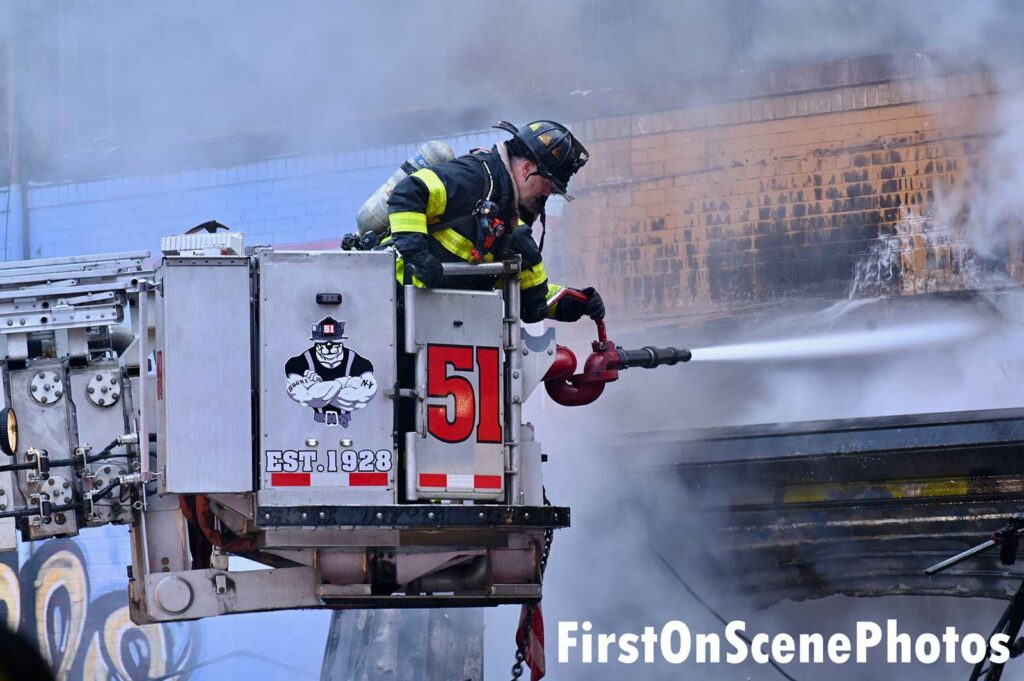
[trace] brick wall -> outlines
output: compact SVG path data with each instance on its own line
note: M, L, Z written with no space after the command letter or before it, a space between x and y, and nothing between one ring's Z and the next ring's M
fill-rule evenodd
M575 127L594 159L574 182L578 200L569 205L551 251L572 252L572 258L559 257L553 265L557 278L576 283L596 283L619 319L635 319L732 310L796 295L841 296L849 290L856 267L883 266L890 288L905 294L963 286L963 217L941 223L924 219L947 197L971 190L992 125L994 86L991 74L977 73L885 82L758 97L664 111L577 121ZM1020 276L1019 243L1008 260L1011 272Z

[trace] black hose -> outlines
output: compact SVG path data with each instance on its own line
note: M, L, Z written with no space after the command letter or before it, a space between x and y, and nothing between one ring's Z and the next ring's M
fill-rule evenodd
M17 509L10 511L0 512L0 519L7 518L27 517L40 514L38 509L24 508L26 509Z
M26 470L34 469L38 466L34 463L24 463L20 464L11 464L0 466L0 473L5 472L11 471Z
M4 512L0 512L0 519L6 518L29 517L41 514L38 508L24 508ZM105 497L110 495L113 490L121 484L119 480L115 480L91 496L91 501L94 502ZM69 503L50 507L49 515L60 512L69 511L81 511L81 503Z
M107 458L112 458L110 453L114 448L118 446L118 439L115 438L112 442L102 449L99 453L92 455L86 456L86 463L92 463Z
M114 454L110 453L119 445L118 439L116 438L96 454L90 455L85 458L85 463L93 463L101 460L126 456L130 457L130 454ZM37 468L37 463L17 463L0 466L0 473L9 471L30 470ZM73 466L77 464L77 459L54 459L49 461L49 468L55 468ZM155 434L151 434L150 441L155 441Z
M112 450L118 446L118 438L112 441L98 453L86 457L86 462L91 463L101 460L118 456L125 456L121 454L111 455ZM8 518L27 517L39 515L39 510L34 508L24 508L0 512L0 519ZM118 480L115 480L91 496L91 501L95 502L108 496L121 484ZM37 468L37 464L33 463L11 464L0 467L0 473L4 472L22 470L31 470ZM50 507L50 514L54 513L80 509L79 502ZM49 461L49 467L60 467L76 464L75 460L71 459ZM150 442L155 441L155 434L150 434Z
M120 486L120 481L114 480L98 492L94 493L91 498L91 501L94 502L105 497L110 495L114 488Z
M88 456L85 461L88 463L93 463L100 460L112 458L125 457L131 457L131 453L125 454L112 454L110 453L114 448L118 446L118 440L116 439L96 454ZM157 435L154 433L150 433L148 439L151 444L157 441ZM156 456L151 451L149 456Z
M10 511L0 512L0 518L8 518L27 517L40 515L40 510L34 507L30 508L27 507L22 509L17 509ZM73 510L78 510L79 505L74 503L55 506L51 506L50 510L50 514Z

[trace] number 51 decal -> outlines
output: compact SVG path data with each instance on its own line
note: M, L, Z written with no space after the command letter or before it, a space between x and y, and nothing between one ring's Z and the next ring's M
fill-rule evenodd
M502 443L502 425L500 421L500 361L499 348L430 344L427 348L428 398L444 398L443 404L427 404L427 431L439 440L451 443L464 442L476 431L476 441L482 443ZM471 372L476 366L477 387L466 376L451 374L450 371ZM448 396L454 397L454 409L449 409Z

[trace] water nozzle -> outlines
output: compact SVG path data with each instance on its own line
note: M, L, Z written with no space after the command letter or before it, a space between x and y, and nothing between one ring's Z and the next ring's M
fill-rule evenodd
M621 366L617 368L624 369L632 367L653 368L664 365L674 365L681 362L688 362L692 356L690 350L671 347L661 348L647 346L636 350L618 349Z

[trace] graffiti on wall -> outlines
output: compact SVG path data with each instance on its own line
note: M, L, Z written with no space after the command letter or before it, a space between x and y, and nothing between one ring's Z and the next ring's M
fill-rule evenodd
M198 654L198 640L193 624L135 626L130 620L127 595L124 589L92 594L83 552L78 544L70 540L51 540L46 542L19 567L17 553L0 554L0 622L34 640L59 679L87 679L91 681L133 681L137 679L187 679Z

